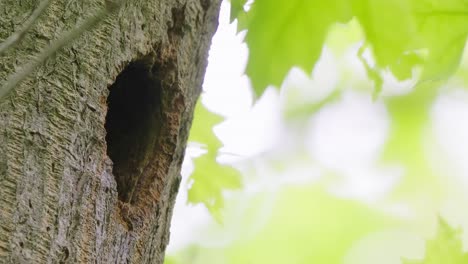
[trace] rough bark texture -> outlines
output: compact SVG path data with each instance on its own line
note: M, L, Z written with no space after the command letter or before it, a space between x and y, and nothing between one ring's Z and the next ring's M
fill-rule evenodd
M37 70L6 100L0 101L0 263L162 263L168 239L171 214L180 179L179 173L196 100L200 94L210 40L216 28L220 0L130 0L115 14L84 35ZM15 50L0 58L0 86L5 80L7 75L17 70L65 31L72 28L104 6L104 0L55 0L34 28ZM0 0L0 40L6 38L20 26L39 2L35 0Z

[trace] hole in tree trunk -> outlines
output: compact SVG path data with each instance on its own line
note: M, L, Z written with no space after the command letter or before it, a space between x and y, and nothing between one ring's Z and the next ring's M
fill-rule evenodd
M144 176L145 169L152 160L156 149L156 142L160 130L161 122L161 108L160 104L161 92L160 82L153 71L154 67L144 59L130 63L117 77L115 83L109 87L109 95L107 99L108 109L105 126L106 130L107 153L113 162L113 174L117 184L118 196L120 200L130 204L140 188L139 184Z

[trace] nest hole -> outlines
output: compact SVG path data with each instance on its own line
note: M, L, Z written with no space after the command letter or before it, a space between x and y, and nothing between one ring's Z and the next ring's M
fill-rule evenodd
M155 155L155 148L161 124L161 90L160 81L156 77L154 65L150 65L144 59L129 64L117 77L115 82L109 88L109 95L107 99L108 109L105 126L106 132L107 154L113 162L113 172L117 185L118 196L121 201L127 203L132 203L138 192L146 167Z

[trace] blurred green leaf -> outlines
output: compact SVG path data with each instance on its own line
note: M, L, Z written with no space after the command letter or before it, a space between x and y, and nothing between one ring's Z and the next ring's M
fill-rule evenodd
M225 120L220 116L210 111L204 107L200 99L197 104L195 109L194 118L190 132L190 135L188 141L195 142L205 145L205 146L209 152L216 152L222 145L221 141L217 138L213 131L213 127L218 124Z
M346 22L351 19L351 7L348 0L317 1L293 0L288 1L278 0L256 0L249 11L249 21L247 26L248 30L246 39L249 49L249 57L246 71L250 78L256 95L260 96L269 84L279 86L292 66L298 66L307 72L311 71L320 55L329 27L336 22Z
M384 161L404 166L405 171L402 179L397 187L394 191L394 195L399 199L403 198L415 202L419 202L424 197L425 202L430 201L431 206L419 204L424 209L430 209L434 210L437 208L445 190L444 185L440 176L436 174L428 161L427 151L428 129L430 108L437 94L439 86L435 83L425 83L427 84L417 86L414 91L407 95L394 97L387 99L387 105L389 113L391 117L391 127L389 136L384 149L383 156Z
M414 0L410 1L406 0L383 1L373 0L353 0L353 11L364 29L366 40L372 47L373 53L378 67L382 69L388 67L397 78L402 79L411 77L413 68L418 65L423 67L422 81L431 80L442 80L448 78L458 68L468 32L466 25L468 21L468 7L464 0Z
M231 4L230 15L230 22L232 22L237 18L243 13L244 13L244 8L243 8L247 1L248 0L230 0Z
M412 54L408 54L402 55L402 56L399 60L389 65L389 67L391 71L397 79L401 80L410 79L412 76L413 69L417 66L423 64L423 59L419 54L411 53Z
M360 59L377 88L383 83L382 72L390 70L397 79L402 80L412 77L416 66L422 69L419 85L409 95L385 98L393 124L383 154L383 160L403 165L405 170L403 178L393 193L404 206L414 203L430 211L439 211L445 198L447 180L437 175L428 160L425 141L434 139L427 136L430 109L438 93L438 86L457 69L462 56L468 31L468 6L464 0L397 0L391 1L369 0L336 0L328 1L306 0L256 0L248 12L242 10L246 0L231 0L231 21L237 17L240 28L248 28L246 39L250 51L247 71L257 96L261 95L269 84L279 86L292 66L299 66L307 72L311 71L320 55L329 30L349 21L355 25L347 40L355 42L358 37L364 39L364 46L369 47L374 59L365 60L361 48ZM254 236L247 236L238 229L239 237L231 243L215 249L197 247L191 249L190 256L197 254L197 259L189 258L192 263L205 263L214 257L221 259L223 263L342 263L344 257L352 246L365 236L393 225L397 222L376 209L354 201L336 198L319 188L304 187L284 188L280 193L274 211L265 227ZM189 192L189 201L193 203L204 203L217 220L221 220L220 209L224 203L222 191L242 187L239 172L232 168L216 162L217 152L222 145L212 130L213 126L222 121L220 117L208 111L199 102L190 140L205 144L207 153L195 160L195 171L191 177L193 184ZM428 242L426 260L406 263L423 264L450 263L468 263L467 254L462 252L460 237L445 222L441 221L437 238ZM336 91L319 103L292 107L287 116L302 117L313 113L324 104L334 100L340 91ZM338 49L343 50L339 37L333 36L332 41ZM251 216L246 213L244 223L248 223ZM250 211L257 211L254 204ZM410 208L411 213L419 214Z
M241 177L239 171L230 166L219 164L216 160L216 155L209 153L195 159L195 170L190 178L194 181L192 186L189 190L188 196L190 203L202 203L206 206L217 221L221 221L220 209L224 206L224 201L222 193L224 190L237 189L242 186Z
M426 245L426 255L424 259L419 261L411 260L404 260L402 264L440 264L444 263L457 264L464 264L468 263L468 253L463 251L463 246L459 230L456 230L449 226L444 220L440 218L439 221L438 231L436 237L432 240L428 241Z
M349 22L345 24L339 23L333 25L329 28L325 45L331 49L335 54L340 56L346 51L350 48L350 45L361 42L364 38L364 33L362 28L356 18L352 18Z
M258 215L265 204L255 202L259 195L251 197L251 202L243 201L249 208L239 218L232 221L233 225L224 226L223 230L233 228L235 236L227 239L231 243L224 243L211 247L199 247L195 251L191 248L178 253L177 257L188 259L187 255L192 257L188 263L194 264L211 263L255 263L282 264L286 263L303 264L317 263L342 264L344 259L355 243L373 233L400 225L399 221L386 214L359 202L338 198L324 191L323 186L311 185L282 188L280 192L275 195L273 211L265 216ZM255 222L258 218L267 217L267 223L255 229L247 227L249 223ZM239 222L244 223L240 226L235 224ZM216 258L217 262L211 262ZM263 195L272 195L267 193Z
M416 26L411 11L411 1L405 0L379 1L381 0L356 0L351 1L354 13L364 30L366 41L371 45L378 66L382 68L394 63L408 48L409 43L413 38L416 31Z
M164 264L175 264L179 263L176 259L176 258L171 256L169 257L165 257L164 262Z
M239 172L230 166L219 164L216 160L218 150L222 145L221 141L217 138L213 131L213 127L221 122L224 119L220 116L207 110L199 100L196 107L194 119L190 134L189 141L194 141L202 144L206 149L207 153L195 159L195 169L190 178L194 183L189 190L188 197L189 202L194 203L203 203L217 220L221 221L220 209L223 207L223 198L222 194L223 190L236 189L241 187L241 177Z
M464 0L413 0L413 9L418 27L415 44L413 48L426 51L424 70L422 80L434 80L445 79L451 75L458 67L461 59L468 32L468 6Z
M232 247L228 253L233 263L276 263L280 264L287 263L306 264L315 263L342 264L344 257L355 242L369 234L393 225L397 222L390 217L361 203L350 200L338 198L324 191L322 187L310 185L309 186L284 188L276 201L276 206L265 228L252 239Z
M378 68L376 67L371 66L364 57L364 53L366 46L362 45L359 50L357 56L358 54L358 59L360 60L364 67L366 71L368 78L373 81L375 89L374 90L374 97L375 99L377 95L379 95L382 89L383 84L383 80L382 76L381 76Z
M363 30L365 42L370 46L376 65L366 65L371 78L375 80L378 91L381 69L388 69L400 80L410 78L416 65L424 68L420 81L433 80L443 80L449 77L459 66L468 32L468 7L464 0L395 0L391 1L369 0L357 0L347 1L343 0L321 1L289 0L256 0L248 12L239 11L245 0L234 0L231 16L236 16L242 23L242 28L248 29L246 40L250 51L246 72L251 79L255 94L260 96L268 85L279 86L290 69L297 65L307 72L311 71L319 57L329 30L338 23L345 23L356 17Z

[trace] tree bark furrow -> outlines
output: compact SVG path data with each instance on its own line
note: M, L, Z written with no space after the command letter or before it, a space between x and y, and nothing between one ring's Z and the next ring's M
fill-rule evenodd
M0 263L162 263L169 238L170 219L180 179L180 171L195 104L200 92L207 60L208 48L217 23L220 0L131 0L117 12L51 58L31 75L5 100L0 101ZM14 50L10 50L0 59L0 85L13 73L61 35L104 7L105 1L99 0L74 1L58 0L52 3L37 23ZM20 6L13 0L4 0L0 5L0 38L7 38L35 8L36 0L24 0ZM119 86L137 101L112 99ZM120 78L134 64L137 74L122 82ZM132 123L128 117L137 118L138 122Z

